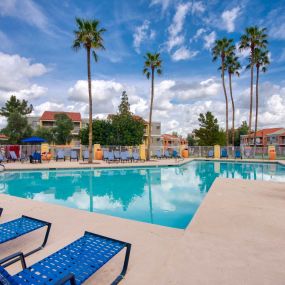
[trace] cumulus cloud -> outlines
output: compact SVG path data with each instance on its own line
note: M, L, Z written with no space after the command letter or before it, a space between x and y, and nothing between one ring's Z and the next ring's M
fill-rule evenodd
M206 31L206 29L202 28L201 28L197 30L194 36L190 39L190 43L193 42L197 41Z
M233 32L235 29L235 21L240 14L240 7L236 7L230 10L226 10L222 13L221 17L222 19L223 25L226 29L229 32Z
M212 47L216 39L216 33L217 32L213 31L212 32L208 34L203 37L204 41L204 48L210 50Z
M13 94L22 99L34 99L38 98L42 96L47 92L47 88L39 85L32 82L33 79L41 76L48 72L48 70L43 64L39 63L32 63L32 60L18 55L12 55L0 52L0 93L1 97L0 102L3 103Z
M141 26L136 27L135 32L133 36L133 45L135 49L135 50L139 55L140 51L140 47L143 42L147 40L148 41L154 39L156 34L154 30L150 29L150 22L147 20L145 20Z
M187 60L192 58L196 56L199 52L197 51L192 51L187 48L184 46L182 46L174 52L171 56L171 58L175 61Z

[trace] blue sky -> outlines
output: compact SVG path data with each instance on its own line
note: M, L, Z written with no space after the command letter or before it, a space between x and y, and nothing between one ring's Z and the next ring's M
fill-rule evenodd
M142 76L143 56L146 51L159 51L163 60L163 75L156 80L156 94L154 119L162 122L163 131L169 132L176 130L184 134L197 127L197 117L200 112L213 111L223 127L224 123L224 104L217 64L212 63L210 50L215 40L225 36L234 39L237 43L246 26L257 25L268 29L271 64L267 73L261 76L261 110L260 127L282 125L285 119L285 47L285 1L207 1L163 0L114 1L37 0L0 0L0 105L12 94L29 100L35 107L34 116L45 110L58 110L81 111L83 116L87 116L86 61L86 54L84 50L75 53L71 48L76 17L100 20L101 26L107 29L104 38L106 50L99 53L100 61L92 66L92 72L95 116L103 117L115 111L120 99L120 94L124 89L128 92L133 112L146 118L148 114L149 88L150 83ZM248 118L249 81L249 73L242 69L241 76L234 81L234 92L237 108L237 123ZM247 62L247 53L239 53L243 67Z

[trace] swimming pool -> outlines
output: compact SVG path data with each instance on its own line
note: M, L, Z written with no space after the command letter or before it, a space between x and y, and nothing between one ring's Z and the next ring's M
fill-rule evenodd
M208 161L193 161L182 166L174 167L133 168L123 169L85 169L34 171L2 172L0 176L0 193L61 205L134 220L183 229L188 225L216 177L239 178L257 180L265 180L285 182L285 165L265 163L252 163Z

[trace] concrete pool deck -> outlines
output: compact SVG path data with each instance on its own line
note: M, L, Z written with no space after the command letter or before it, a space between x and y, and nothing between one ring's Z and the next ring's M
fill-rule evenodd
M284 268L285 258L285 183L267 182L217 178L189 226L184 230L174 229L68 208L56 205L23 199L5 195L0 195L0 207L4 208L1 223L17 217L22 214L28 215L47 220L53 223L50 238L46 248L27 258L28 266L82 235L85 230L91 231L130 242L132 247L129 269L126 277L121 284L155 284L185 285L192 284L267 284L281 285L285 283L285 272ZM0 246L0 258L16 251L31 248L43 236L43 232L37 232ZM84 284L109 284L120 271L122 263L122 253ZM14 274L21 267L17 266L10 266L9 271Z

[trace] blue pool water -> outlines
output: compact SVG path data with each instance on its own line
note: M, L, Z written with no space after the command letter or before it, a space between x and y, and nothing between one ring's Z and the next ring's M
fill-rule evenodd
M241 178L245 179L278 181L285 182L285 167L277 164L242 163L220 162L194 161L179 167L169 167L122 169L109 169L101 170L95 169L43 171L1 172L0 177L0 193L67 206L124 218L172 227L179 228L186 228L208 191L216 177Z

